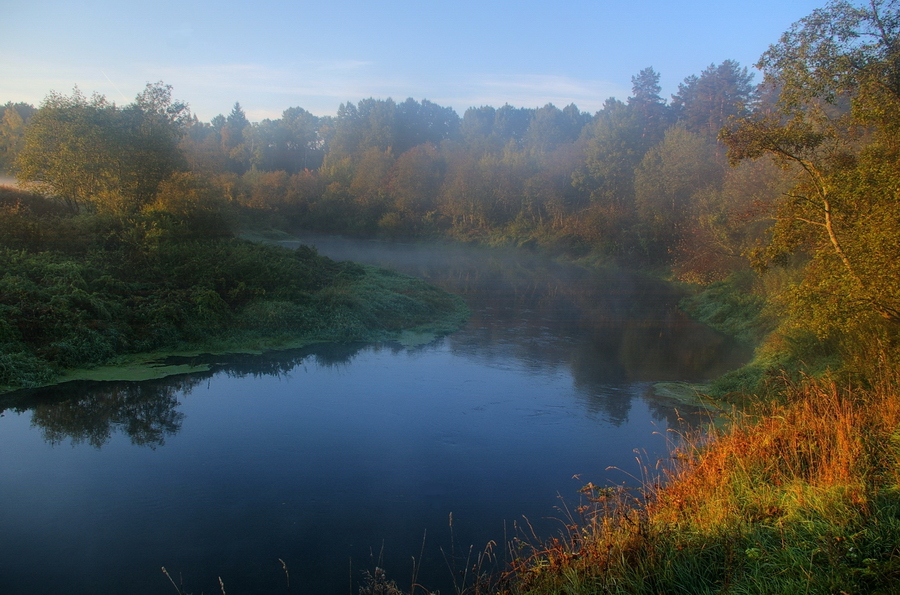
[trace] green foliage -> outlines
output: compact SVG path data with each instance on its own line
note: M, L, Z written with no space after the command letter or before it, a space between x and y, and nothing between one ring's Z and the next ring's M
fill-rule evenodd
M695 218L699 196L705 191L715 191L721 185L724 171L715 158L715 146L700 136L681 126L673 126L666 131L662 141L646 153L635 171L635 203L638 216L646 232L648 241L654 244L655 251L659 253L653 260L665 260L666 252L681 242Z
M52 92L33 115L25 131L24 142L16 160L18 178L36 189L44 190L62 198L75 210L88 204L101 211L120 213L134 212L152 199L161 181L184 165L177 145L188 117L187 105L171 100L171 87L157 83L148 85L132 104L120 109L104 97L96 94L88 99L76 88L71 97Z
M169 236L181 238L209 238L230 236L232 225L229 219L228 206L217 189L208 181L194 174L188 173L177 173L160 183L154 201L146 205L142 210L142 214Z
M16 158L22 147L26 126L35 110L30 104L9 102L0 108L0 172L13 172Z
M682 300L681 307L695 318L723 333L750 345L757 345L773 330L771 319L767 320L764 314L766 299L755 274L751 271L744 271L734 274L722 281L716 282L704 287L701 292Z
M775 203L776 222L766 248L755 253L758 267L787 263L791 254L805 254L802 277L772 297L784 319L781 331L785 336L813 335L833 345L846 361L860 363L868 350L860 347L873 341L887 347L895 342L900 331L900 268L895 253L900 241L900 211L897 207L896 182L900 176L896 115L900 109L900 88L896 71L900 49L900 12L895 2L874 1L866 8L836 0L796 24L760 61L768 85L781 91L777 110L736 121L723 135L733 161L769 155L794 174L794 188Z
M115 216L35 217L24 208L8 218L36 227L32 236L3 236L0 245L0 387L32 386L49 382L63 369L99 365L125 354L208 345L226 349L309 341L387 340L406 328L444 334L462 323L467 313L460 301L418 280L323 258L304 245L295 251L231 238L210 238L208 226L196 224L197 205L181 212L177 207L195 201L217 203L209 189L186 175L172 180L167 193L151 206L146 214L124 219ZM55 246L60 235L79 239L65 244L65 252Z
M698 76L689 76L679 86L678 93L673 96L672 106L677 118L689 131L714 139L731 118L746 116L755 97L755 89L751 83L753 76L748 70L732 60L725 60L719 65L711 64Z

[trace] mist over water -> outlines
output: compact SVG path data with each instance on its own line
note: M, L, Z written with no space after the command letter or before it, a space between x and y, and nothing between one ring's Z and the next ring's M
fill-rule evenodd
M454 353L484 359L501 353L531 367L568 367L579 382L590 383L592 378L603 383L618 381L700 381L714 378L748 360L750 351L688 317L676 307L681 296L670 287L655 279L622 270L596 271L559 263L519 250L492 249L453 244L407 244L311 234L299 236L302 242L316 247L319 253L337 260L349 260L392 268L424 279L466 299L474 313L467 326L448 338Z
M288 592L279 557L289 566L292 593L357 593L361 571L380 563L401 586L408 588L413 557L420 564L419 583L453 593L452 569L461 569L470 546L479 551L493 539L502 563L503 542L529 524L544 538L561 529L559 505L576 502L581 485L630 482L641 471L636 457L651 465L667 456L672 429L701 418L650 395L651 383L662 380L704 380L739 364L749 353L676 311L678 296L659 282L624 272L592 273L520 253L442 245L405 245L317 236L304 238L326 256L385 265L420 276L464 297L474 313L463 330L413 350L390 344L325 345L261 356L210 357L211 372L145 383L75 383L11 395L0 423L0 533L0 593L165 593L173 589L159 568L164 565L186 592L219 592L218 576L229 592Z

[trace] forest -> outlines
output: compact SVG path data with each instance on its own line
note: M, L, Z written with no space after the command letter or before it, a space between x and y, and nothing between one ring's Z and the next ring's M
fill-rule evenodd
M479 106L459 114L427 100L366 99L341 105L335 116L318 116L291 106L276 120L249 122L239 102L229 113L201 123L163 82L150 83L131 105L120 106L98 95L50 93L40 106L6 103L0 119L0 169L16 176L22 188L0 193L0 346L0 384L40 383L47 360L62 368L108 361L121 352L158 349L254 318L309 327L297 300L354 301L327 286L318 270L357 279L362 269L295 258L252 280L245 276L270 265L251 243L229 243L241 229L269 233L311 230L361 236L509 245L588 265L637 268L681 284L688 313L755 346L755 360L713 384L715 395L749 407L712 449L687 449L670 485L632 513L612 503L620 495L589 489L594 512L567 542L537 549L514 569L518 592L664 592L691 581L750 593L775 568L794 568L773 592L793 592L813 566L829 567L812 592L884 592L900 578L900 524L897 374L900 307L900 12L894 1L874 0L866 5L834 1L795 24L759 59L760 81L745 67L729 59L686 78L670 98L661 97L660 76L651 66L634 75L628 100L609 99L595 115L572 106L529 108ZM192 266L186 255L204 252L228 271ZM151 290L135 271L167 278ZM309 286L271 281L298 275Z
M728 59L684 80L669 102L660 96L659 74L649 67L634 75L632 95L624 102L610 98L596 115L584 114L576 106L527 108L481 106L462 115L426 100L367 99L341 105L336 116L316 117L300 107L287 108L280 119L250 123L237 102L229 115L201 123L164 83L151 83L133 104L120 107L100 96L50 94L40 106L6 104L0 126L0 166L49 199L7 199L0 217L6 247L32 250L62 236L47 225L71 225L87 216L117 228L116 241L146 247L167 234L223 238L239 228L321 231L357 235L514 245L569 259L647 269L706 290L690 308L710 319L750 317L771 346L751 376L758 380L764 369L804 364L814 370L835 365L836 357L852 368L872 358L871 345L891 345L900 310L895 290L900 277L895 247L900 239L895 205L897 88L887 39L850 36L841 42L807 25L772 48L761 61L765 79L756 85L748 69ZM729 296L718 311L706 298Z

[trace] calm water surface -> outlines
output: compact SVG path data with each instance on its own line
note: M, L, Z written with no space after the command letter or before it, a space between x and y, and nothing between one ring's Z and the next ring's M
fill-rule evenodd
M265 356L216 359L213 372L144 383L73 383L41 391L20 392L5 400L0 433L0 593L175 593L161 566L188 592L219 593L218 576L229 593L356 593L361 572L380 563L404 588L409 586L413 557L421 563L420 583L453 593L452 567L462 568L469 545L480 551L491 539L502 546L527 520L542 537L560 530L560 505L576 503L581 485L631 482L641 472L636 456L651 464L667 455L667 429L680 427L678 418L697 419L650 395L651 384L664 380L705 380L739 364L749 353L676 311L678 296L654 281L623 273L593 274L516 253L352 241L320 236L305 238L327 256L388 265L422 277L464 296L474 313L467 327L427 346L407 350L397 345L325 345ZM279 557L291 573L289 588Z

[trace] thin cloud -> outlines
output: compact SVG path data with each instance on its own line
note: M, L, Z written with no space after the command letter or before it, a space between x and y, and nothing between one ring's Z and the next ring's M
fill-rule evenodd
M336 71L355 70L373 65L375 62L358 60L343 60L339 61L335 61L313 62L318 70L323 71Z
M497 107L507 103L516 107L539 107L551 103L561 108L574 102L582 111L596 111L602 108L604 102L608 97L626 98L630 91L619 85L606 81L583 80L565 76L529 74L518 75L482 76L459 85L456 94L444 98L448 103L470 107L485 105Z
M604 101L612 96L622 99L628 96L630 90L608 81L578 79L570 76L535 74L510 75L462 74L444 76L437 81L428 81L419 76L390 70L377 63L362 60L306 61L276 66L253 63L157 65L151 62L134 64L127 69L98 65L72 64L62 68L50 63L4 60L0 64L0 95L7 100L31 102L36 105L52 90L68 93L76 84L87 93L97 91L111 98L132 97L141 91L147 82L163 81L173 86L175 96L189 103L196 114L204 121L230 110L235 101L239 101L252 121L278 117L288 107L298 106L318 115L335 115L340 104L371 97L401 101L408 97L428 100L454 109L461 115L470 107L485 105L499 107L507 103L517 107L540 107L548 103L562 107L574 102L581 110L591 112L601 109Z

